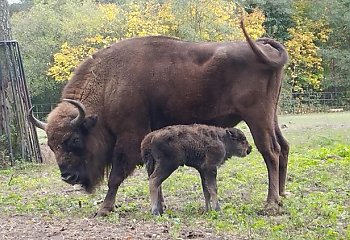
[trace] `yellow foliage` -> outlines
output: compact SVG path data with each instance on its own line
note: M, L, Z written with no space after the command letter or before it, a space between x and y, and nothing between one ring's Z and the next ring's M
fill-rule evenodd
M118 14L120 11L120 9L118 9L117 5L113 4L99 4L99 8L101 9L104 14L104 18L108 21L107 22L115 20L117 18Z
M239 23L241 16L238 12L237 7L233 1L219 0L190 0L188 3L188 8L182 9L176 13L174 8L175 0L166 0L161 3L155 0L148 1L135 1L128 4L125 11L114 4L98 4L98 8L102 11L103 15L100 32L90 37L84 39L80 45L76 46L72 46L67 43L62 44L60 51L54 55L54 63L48 71L48 75L59 81L65 81L70 78L74 69L82 60L91 55L97 50L123 38L151 35L167 35L178 36L179 28L186 24L193 29L197 40L212 41L228 41L232 40L243 39L243 36L239 27ZM254 38L262 36L265 32L263 25L265 18L263 12L256 8L251 14L246 14L245 19L245 24L248 32ZM120 33L113 32L113 24L119 20L124 32Z
M48 75L53 77L58 81L63 81L67 80L71 76L74 69L85 55L94 50L87 47L87 46L83 45L76 48L69 46L68 43L64 43L61 48L61 51L55 54L54 55L54 59L55 65L52 66L48 71Z
M221 41L231 39L236 39L238 36L232 36L232 32L228 31L231 27L236 28L237 24L233 15L234 11L236 7L234 3L220 0L203 0L201 1L195 1L191 2L190 9L190 14L188 19L183 19L186 21L193 22L197 34L199 39L206 41ZM222 29L220 32L220 27Z
M248 33L253 39L256 39L264 35L265 33L265 29L263 26L263 24L265 20L265 16L263 12L259 9L254 9L254 11L252 13L248 14L245 15L244 19L244 23Z
M160 4L155 1L151 0L144 3L133 2L129 4L129 10L126 14L126 22L127 32L124 36L128 38L137 36L156 35L166 35L175 27L171 25L173 21L174 23L174 18L171 12L171 3Z
M53 78L58 81L65 81L69 79L72 75L74 69L81 61L87 57L92 55L97 49L108 46L113 42L117 41L117 39L109 37L110 36L104 37L101 35L96 35L95 37L87 38L85 39L84 44L80 45L76 47L69 46L69 43L64 43L61 48L60 52L54 54L54 65L50 67L47 74Z
M302 14L305 7L305 2L301 1L296 1L295 4L296 13L293 17L294 22L296 23L296 27L288 29L288 30L292 38L288 41L285 44L290 56L290 62L287 70L291 78L291 83L294 91L303 91L304 88L310 87L319 90L322 82L324 70L322 66L322 59L318 52L318 48L316 44L318 41L323 42L327 42L330 31L323 19L317 20L317 21L309 19Z
M239 26L239 23L241 19L242 11L233 1L217 0L192 0L187 4L189 5L188 9L183 9L184 12L179 20L179 25L191 25L195 32L194 40L215 41L228 41L244 39L242 32ZM245 23L247 30L252 36L254 38L261 37L265 32L265 31L262 25L265 19L264 15L261 10L256 9L252 14L245 14Z

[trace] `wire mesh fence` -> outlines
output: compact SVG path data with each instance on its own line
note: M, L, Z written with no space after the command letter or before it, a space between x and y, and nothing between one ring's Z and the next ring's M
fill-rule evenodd
M313 92L301 93L285 94L281 94L279 105L282 114L298 114L320 112L329 112L350 111L350 91L338 91L336 92Z
M301 114L306 113L327 112L350 111L350 89L349 91L327 92L313 92L303 93L281 94L279 104L279 114ZM48 103L46 104L35 104L33 112L36 117L42 120L45 120L48 114L56 105L56 103Z

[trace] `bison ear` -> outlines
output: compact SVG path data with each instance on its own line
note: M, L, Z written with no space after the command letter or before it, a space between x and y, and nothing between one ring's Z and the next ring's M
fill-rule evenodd
M90 131L96 124L98 119L98 116L96 115L92 115L90 116L89 116L85 118L83 123L83 127L86 131Z

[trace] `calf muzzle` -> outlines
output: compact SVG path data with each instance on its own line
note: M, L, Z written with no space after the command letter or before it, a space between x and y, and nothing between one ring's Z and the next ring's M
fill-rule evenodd
M250 144L247 150L247 155L251 153L252 149L252 146Z

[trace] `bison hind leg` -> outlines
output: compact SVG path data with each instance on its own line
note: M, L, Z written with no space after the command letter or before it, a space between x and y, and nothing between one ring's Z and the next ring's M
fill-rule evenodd
M289 145L287 141L283 136L281 131L278 125L277 118L276 116L275 124L275 128L276 136L281 148L281 151L279 157L279 195L284 197L288 195L290 194L285 190L287 174L288 157L289 153Z

